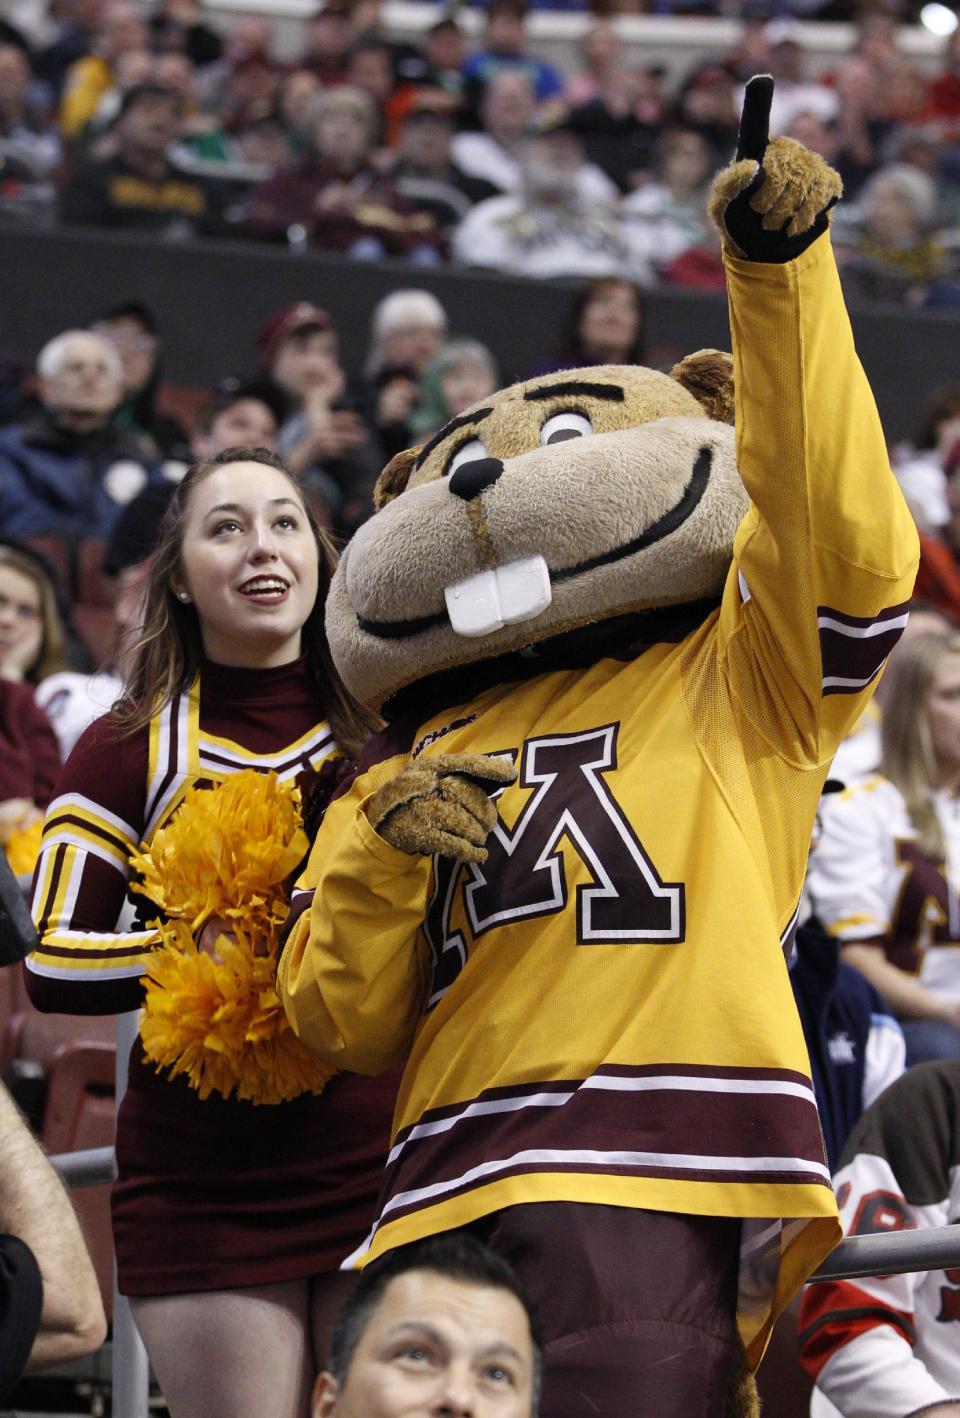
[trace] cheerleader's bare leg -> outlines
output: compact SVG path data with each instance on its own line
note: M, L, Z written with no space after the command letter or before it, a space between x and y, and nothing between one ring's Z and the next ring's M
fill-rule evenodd
M132 1312L149 1354L151 1363L172 1418L263 1418L266 1413L282 1418L308 1418L310 1395L315 1372L310 1316L310 1280L301 1280L234 1290L131 1299Z

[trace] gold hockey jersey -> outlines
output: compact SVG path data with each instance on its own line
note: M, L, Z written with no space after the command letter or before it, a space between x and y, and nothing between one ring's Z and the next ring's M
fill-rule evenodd
M917 563L917 535L890 471L877 415L854 349L828 237L786 266L727 261L736 376L738 465L753 504L740 527L722 601L684 635L577 667L521 655L439 680L443 701L414 706L367 747L351 791L331 804L301 883L279 980L292 1025L310 1046L345 1068L374 1073L408 1054L379 1216L359 1263L392 1247L516 1203L569 1200L743 1218L740 1327L752 1359L758 1360L771 1320L839 1238L836 1210L783 949L793 926L820 787L839 741L858 717L904 621ZM372 830L362 804L412 756L438 751L504 754L516 763L518 780L498 795L499 818L484 866L406 856Z

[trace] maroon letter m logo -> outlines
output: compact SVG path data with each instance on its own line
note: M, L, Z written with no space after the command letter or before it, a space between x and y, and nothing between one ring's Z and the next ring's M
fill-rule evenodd
M467 913L475 937L510 922L556 913L567 907L568 891L561 843L566 843L581 857L593 881L576 887L577 944L675 943L685 939L685 896L683 884L663 882L602 776L616 767L618 723L579 733L528 740L524 743L518 780L521 787L535 789L511 832L500 820L487 842L488 858L482 866L470 865L472 880L464 889Z

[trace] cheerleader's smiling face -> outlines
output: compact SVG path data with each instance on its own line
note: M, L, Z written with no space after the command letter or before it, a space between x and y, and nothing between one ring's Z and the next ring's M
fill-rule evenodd
M262 669L290 662L301 653L301 630L315 603L318 591L318 550L298 491L285 473L258 462L241 461L214 468L192 489L186 513L179 571L171 580L172 591L181 601L194 603L206 656L219 664Z

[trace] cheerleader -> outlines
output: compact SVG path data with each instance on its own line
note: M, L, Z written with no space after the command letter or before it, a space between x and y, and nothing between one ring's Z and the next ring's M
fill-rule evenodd
M63 769L46 820L32 903L41 943L26 963L30 997L41 1010L96 1014L138 1009L159 941L155 908L130 890L132 857L146 850L194 785L217 785L243 769L272 770L281 782L315 782L356 751L371 725L343 686L332 664L324 631L323 604L336 559L287 469L265 449L231 449L188 471L162 520L146 586L141 633L131 663L127 697L83 734ZM157 1071L138 1040L131 1054L128 1090L118 1114L113 1220L119 1287L128 1297L173 1418L261 1418L265 1412L306 1418L314 1376L325 1365L327 1324L354 1279L337 1268L364 1236L372 1219L388 1141L395 1080L336 1075L323 1090L270 1106L194 1090L187 1078ZM198 945L212 950L217 931L205 930Z

